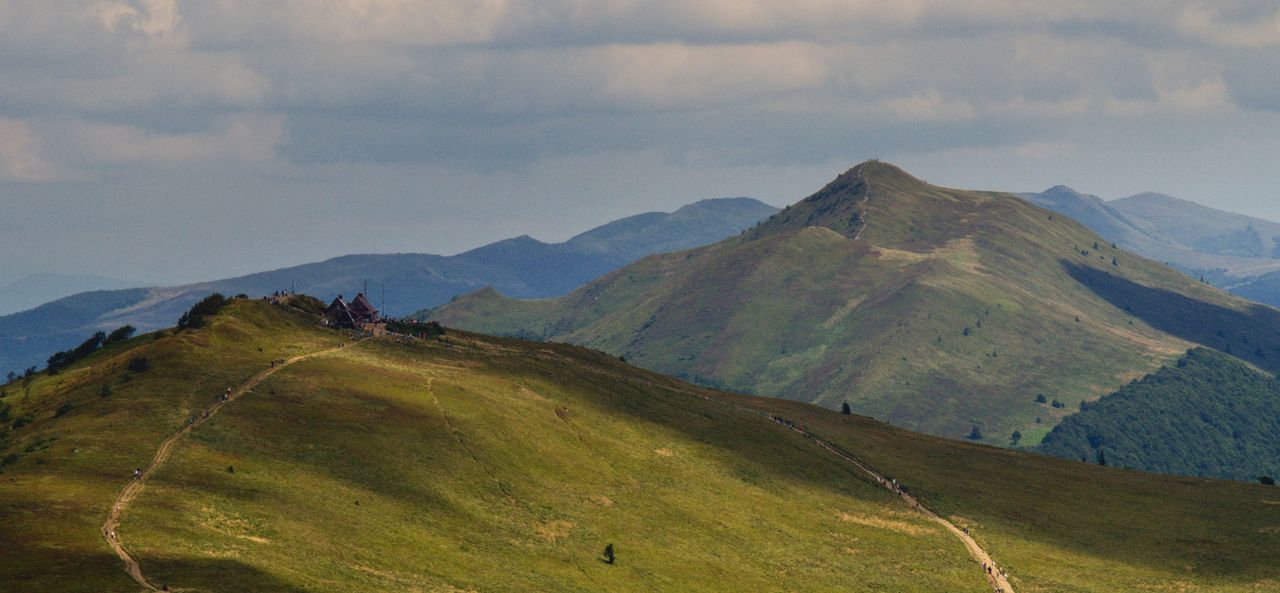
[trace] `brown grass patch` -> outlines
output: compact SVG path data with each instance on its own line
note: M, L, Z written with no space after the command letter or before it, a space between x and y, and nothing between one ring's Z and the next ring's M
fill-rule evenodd
M931 532L929 528L907 522L864 515L857 515L839 511L836 515L840 521L880 529L884 529L915 536L925 535Z
M562 520L554 520L534 524L534 532L537 537L547 543L553 543L569 535L575 525L573 522Z

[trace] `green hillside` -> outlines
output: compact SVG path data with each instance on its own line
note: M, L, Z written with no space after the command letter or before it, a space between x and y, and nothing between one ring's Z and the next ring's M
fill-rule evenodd
M1280 385L1275 380L1220 352L1200 348L1190 351L1182 360L1091 404L1087 409L1064 419L1044 440L1040 450L1052 455L1076 459L1084 455L1093 460L1102 452L1108 464L1157 472L1214 477L1252 481L1260 476L1280 476Z
M4 386L13 419L4 429L0 486L0 591L137 591L100 531L118 492L170 436L196 420L124 508L117 536L151 583L183 591L974 591L991 590L957 538L869 480L859 469L764 415L782 415L903 483L927 505L962 525L1008 570L1017 591L1280 591L1280 489L1252 485L1145 475L928 437L798 403L721 394L637 369L612 357L567 345L539 344L450 332L442 341L353 338L315 328L313 316L258 301L235 301L204 328L144 336L105 348L53 376L42 374ZM605 544L614 544L618 561L608 565L599 557ZM227 386L253 386L221 404ZM311 355L286 367L271 363Z
M1234 343L1237 354L1272 369L1280 362L1280 311L1252 305L1157 264L1113 247L1081 225L1008 194L956 190L929 185L890 165L873 161L855 167L809 198L787 208L746 234L706 247L643 259L557 300L516 301L487 289L430 311L430 318L473 331L577 343L621 356L639 366L702 383L838 408L846 400L855 410L898 425L958 438L977 425L989 443L1007 444L1016 430L1032 445L1082 400L1092 400L1174 360L1194 342L1224 349ZM1067 408L1051 407L1052 399L1070 404Z

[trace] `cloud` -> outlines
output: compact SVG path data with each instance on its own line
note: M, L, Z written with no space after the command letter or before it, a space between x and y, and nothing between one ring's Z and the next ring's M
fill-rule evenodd
M281 117L268 115L237 115L220 122L211 129L187 133L159 133L128 125L87 122L76 122L64 127L62 133L67 143L75 147L80 161L89 166L96 164L137 164L141 165L221 163L234 162L252 165L270 164L276 157L276 150L286 138L284 122Z
M0 117L0 180L24 182L42 182L53 181L57 176L55 167L41 157L39 140L26 123L15 119Z

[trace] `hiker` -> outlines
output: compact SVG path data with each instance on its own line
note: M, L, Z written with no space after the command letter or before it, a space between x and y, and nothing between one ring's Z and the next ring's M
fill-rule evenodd
M139 468L135 468L134 475L134 479L138 479L141 475L142 471L140 467Z

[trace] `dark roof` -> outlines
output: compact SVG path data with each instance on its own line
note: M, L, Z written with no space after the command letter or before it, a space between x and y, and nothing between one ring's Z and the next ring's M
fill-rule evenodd
M358 316L363 316L367 315L371 316L377 314L377 309L373 307L364 295L361 292L348 306L352 313Z

